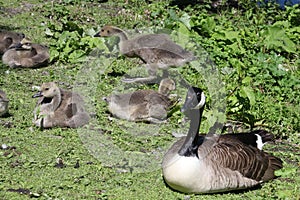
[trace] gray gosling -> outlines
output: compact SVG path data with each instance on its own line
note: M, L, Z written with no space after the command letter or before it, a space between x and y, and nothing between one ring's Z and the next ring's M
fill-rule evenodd
M204 135L199 135L199 129L205 104L205 96L202 90L194 87L189 87L187 95L182 110L191 119L190 126L187 136L180 139L171 147L165 155L163 160L162 169L164 178L167 184L175 190L185 193L212 193L243 189L252 187L275 178L274 171L282 168L282 162L280 159L262 151L257 147L262 147L262 143L271 140L273 135L265 131L258 131L242 134L218 135L214 134Z
M0 53L1 55L5 53L10 47L17 44L21 42L21 40L26 36L22 33L18 33L10 31L0 30Z
M108 109L115 117L123 119L130 121L138 121L156 123L161 123L165 121L167 117L168 111L171 107L175 105L175 101L170 99L168 96L171 90L175 90L175 83L173 80L166 78L161 81L158 91L150 90L138 90L133 92L121 94L114 94L108 97L103 98L108 104Z
M7 115L8 109L9 100L8 100L5 92L1 90L0 91L0 116L4 116L6 113Z
M41 85L40 91L33 96L33 98L39 97L36 107L34 110L34 118L33 122L36 126L44 128L61 127L65 127L76 128L84 125L88 123L90 118L84 107L84 102L82 98L79 94L75 93L65 90L61 89L53 82L48 82Z
M123 79L123 82L131 83L136 82L149 82L155 80L157 77L157 70L162 68L164 75L167 74L167 69L172 66L175 67L181 66L191 61L196 59L192 53L185 50L180 46L172 41L167 34L147 34L138 36L132 39L128 39L128 37L125 32L121 29L117 27L107 25L102 28L94 37L101 37L116 36L120 38L119 46L120 52L124 55L128 57L139 57L144 63L149 75L148 77L143 77L131 78ZM166 75L163 77L167 77Z
M50 56L48 47L38 44L32 43L29 39L25 38L21 41L21 42L11 47L10 48L10 49L5 52L2 58L3 63L8 65L13 68L19 67L28 68L34 68L44 66L48 63Z

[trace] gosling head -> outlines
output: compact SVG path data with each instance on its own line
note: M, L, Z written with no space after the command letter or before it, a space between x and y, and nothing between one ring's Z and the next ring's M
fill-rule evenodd
M111 36L116 35L123 32L122 30L116 27L108 25L107 25L103 27L102 27L100 31L93 36L96 37L107 37Z
M166 78L162 80L161 81L159 87L158 92L167 96L171 91L176 89L176 87L175 83L172 79Z
M25 37L25 38L22 39L20 43L17 44L10 47L10 48L14 48L18 50L31 50L32 48L32 43L30 39L29 41L29 39Z
M27 38L23 38L21 41L21 45L23 46L20 46L24 49L31 50L32 48L32 44L31 40L30 40Z
M60 89L58 87L54 82L47 82L49 83L44 83L42 84L39 92L32 96L33 98L40 97L52 98L60 93Z

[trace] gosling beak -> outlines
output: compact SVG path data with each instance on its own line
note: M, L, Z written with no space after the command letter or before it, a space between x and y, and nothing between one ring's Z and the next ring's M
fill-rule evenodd
M101 37L100 32L99 32L95 34L94 37Z
M41 91L39 91L39 92L33 95L32 98L35 98L43 96Z
M22 43L17 43L17 44L10 46L9 50L10 49L15 49L13 48L17 49L21 49L22 47Z

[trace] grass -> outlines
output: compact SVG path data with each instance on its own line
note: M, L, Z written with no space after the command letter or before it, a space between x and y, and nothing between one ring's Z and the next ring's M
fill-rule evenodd
M291 26L287 27L285 33L296 46L281 46L273 41L272 45L259 43L255 33L264 34L274 22L283 20L266 9L256 14L255 9L244 12L238 9L225 8L217 11L197 5L181 8L168 6L164 1L154 1L149 4L143 1L132 1L126 5L124 1L110 1L102 3L95 1L63 1L57 2L32 0L24 2L14 1L0 3L1 28L23 32L34 41L49 45L51 49L52 62L48 67L37 69L11 69L0 63L0 87L7 92L10 101L9 116L0 119L1 144L7 144L9 148L0 150L0 199L29 199L34 197L41 199L218 199L299 199L300 180L299 171L299 118L299 78L299 42L297 38L299 25L292 20L300 13L299 9L280 11L281 16L287 16ZM184 133L187 128L180 112L176 108L167 125L134 124L110 118L105 103L100 99L112 91L130 90L132 85L125 85L119 82L121 78L140 62L136 59L128 59L118 55L114 39L102 39L89 37L104 24L116 24L127 29L151 27L161 27L177 31L188 36L205 48L221 74L221 80L225 82L226 98L226 115L228 119L244 122L247 126L256 126L265 127L274 132L277 139L276 144L268 144L265 149L284 160L284 168L278 172L279 178L263 184L262 187L247 191L208 195L185 195L172 190L165 185L161 174L160 163L164 152L174 140L172 133ZM36 92L32 87L48 81L57 81L61 87L78 91L84 94L91 112L95 113L95 117L87 127L76 129L55 128L47 130L40 130L32 125L33 111L36 100L30 97ZM193 69L185 67L179 69L181 76L192 84L202 86L206 84L210 92L210 82ZM78 62L85 59L85 52L91 53L96 46L99 50L96 54L101 62ZM202 131L206 131L214 120L207 110ZM232 34L237 33L236 38L226 38L227 30ZM63 165L57 165L57 158L63 159ZM181 24L190 25L192 29L187 29ZM194 48L193 43L187 43L187 47ZM182 95L184 91L179 87L178 94ZM90 71L96 65L98 71ZM211 105L215 98L211 93ZM289 70L285 73L279 66ZM241 56L241 47L246 51ZM194 10L203 11L196 15ZM154 85L148 88L158 88Z

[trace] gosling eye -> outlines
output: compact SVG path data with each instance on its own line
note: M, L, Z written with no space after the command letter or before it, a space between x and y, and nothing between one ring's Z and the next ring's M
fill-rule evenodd
M47 91L50 89L48 88L43 89L46 91Z

